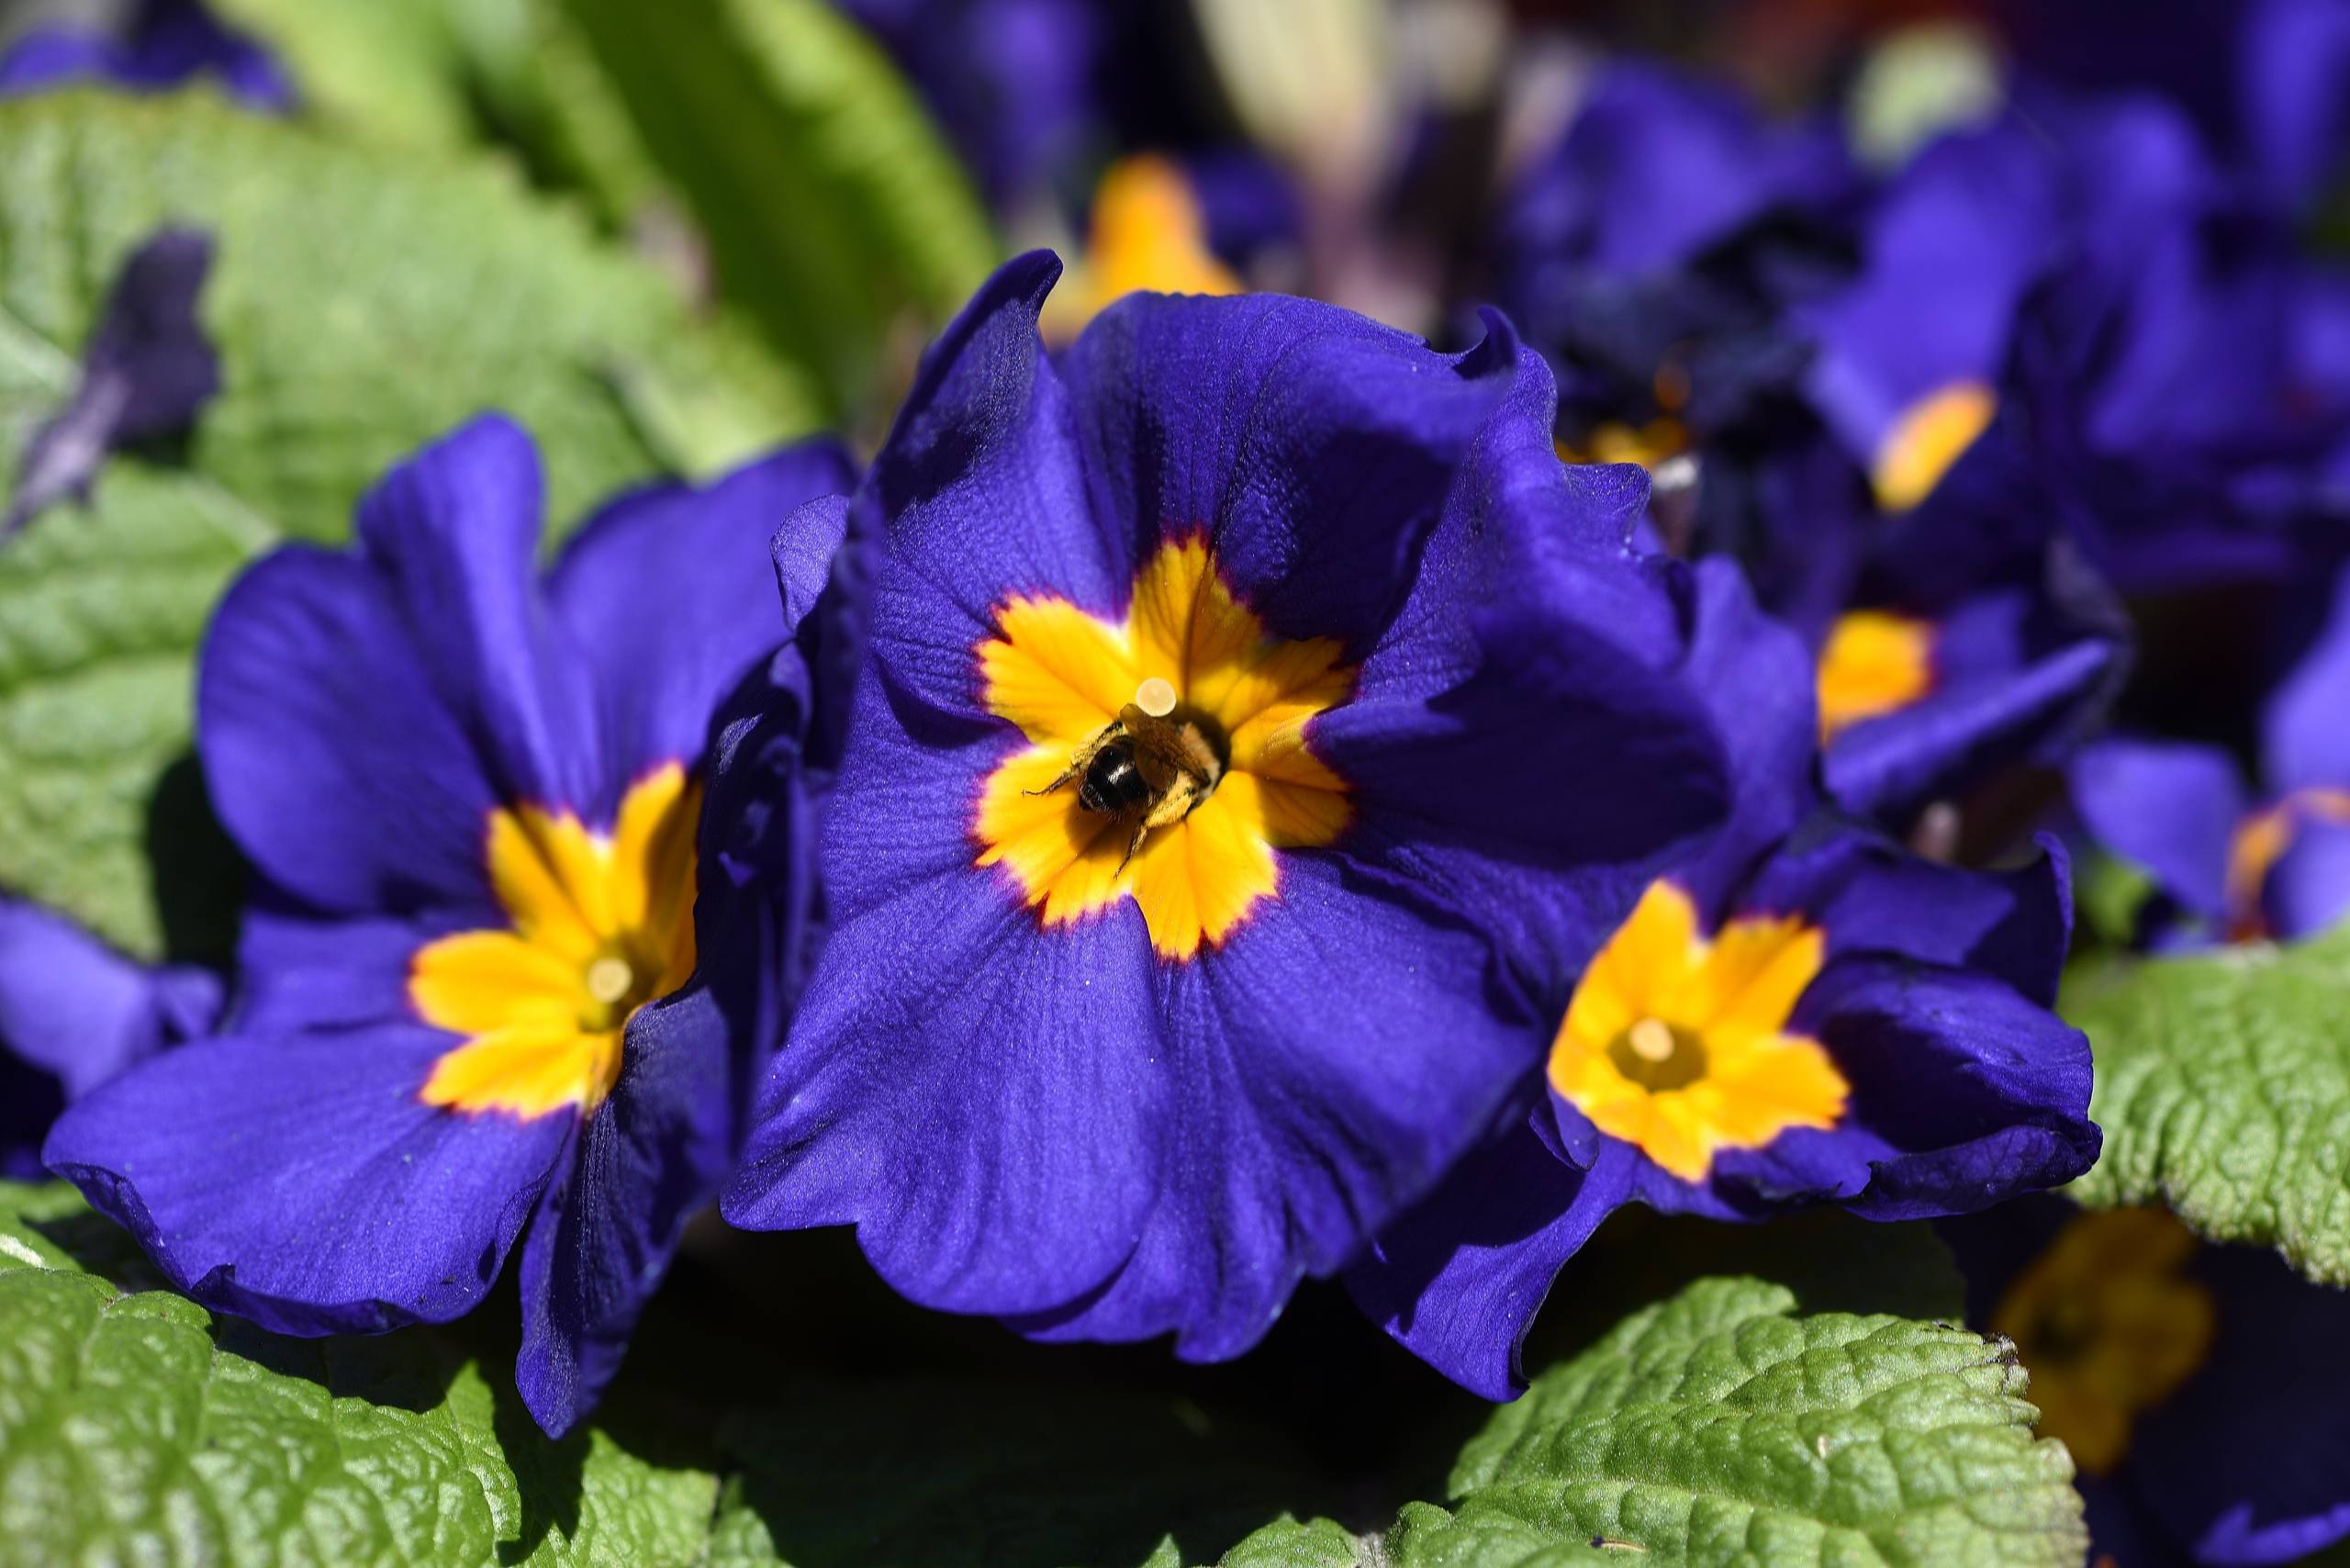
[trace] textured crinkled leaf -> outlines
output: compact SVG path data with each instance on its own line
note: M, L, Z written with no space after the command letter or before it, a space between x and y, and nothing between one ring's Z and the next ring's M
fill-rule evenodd
M736 1422L724 1445L741 1473L726 1482L709 1561L712 1568L1166 1568L1209 1561L1297 1500L1282 1454L1247 1434L1222 1429L1181 1400L1006 1382L943 1379L878 1384L800 1383L781 1390L777 1411Z
M1215 1568L1360 1568L1364 1559L1364 1543L1336 1521L1321 1518L1304 1522L1286 1515L1249 1535L1218 1560Z
M0 1181L0 1269L21 1267L81 1271L84 1267L69 1246L49 1235L43 1222L53 1225L88 1212L78 1193L65 1183L34 1184Z
M1462 1520L1441 1507L1416 1503L1406 1506L1393 1527L1382 1537L1363 1540L1326 1518L1303 1523L1284 1518L1256 1532L1223 1558L1214 1568L1584 1568L1625 1560L1586 1541L1562 1541L1551 1531L1514 1520Z
M1468 1509L1458 1515L1427 1504L1408 1505L1385 1540L1384 1563L1393 1568L1588 1568L1594 1564L1647 1562L1655 1559L1631 1543L1612 1542L1606 1538L1562 1538L1556 1530L1504 1515Z
M809 402L738 343L696 326L659 277L597 244L576 219L529 196L501 170L451 167L333 144L292 126L232 111L203 93L151 101L78 92L0 105L0 136L10 154L0 178L0 466L12 471L28 431L69 395L96 306L122 257L166 218L212 230L218 249L201 314L221 353L224 385L183 450L118 456L102 469L89 512L52 507L0 554L0 884L62 908L136 953L205 951L209 911L170 907L158 891L221 881L188 751L192 655L218 592L241 565L285 537L341 538L359 493L397 457L482 408L504 408L531 426L545 451L554 517L571 521L610 490L709 454L678 451L679 409L713 410L744 449L806 428ZM174 876L173 857L194 854L204 875Z
M1544 1372L1464 1449L1450 1486L1460 1499L1448 1531L1487 1530L1507 1547L1513 1527L1529 1527L1567 1546L1600 1539L1645 1563L1861 1564L2078 1564L2087 1545L2069 1458L2059 1445L2032 1439L2025 1375L2009 1346L1948 1325L1830 1312L1798 1316L1792 1291L1755 1279L1715 1279L1634 1315L1583 1353ZM1472 1555L1426 1559L1445 1563L1485 1561Z
M0 1186L0 1568L73 1562L168 1562L357 1565L692 1563L701 1556L717 1482L709 1473L640 1457L600 1430L553 1443L442 1335L413 1330L380 1338L297 1340L264 1334L162 1291L121 1294L55 1238L85 1213L69 1190Z
M708 241L722 297L743 307L796 362L820 366L842 410L858 409L873 387L890 328L902 307L914 305L934 323L960 306L999 255L989 223L965 175L879 47L824 0L683 0L651 7L633 0L562 0L635 128L647 160L660 169Z
M2067 1191L2086 1204L2164 1204L2211 1239L2280 1247L2297 1269L2323 1283L2350 1285L2350 930L2296 947L2245 946L2201 956L2112 964L2072 977L2061 1010L2090 1036L2098 1068L2091 1111L2105 1131L2099 1164Z

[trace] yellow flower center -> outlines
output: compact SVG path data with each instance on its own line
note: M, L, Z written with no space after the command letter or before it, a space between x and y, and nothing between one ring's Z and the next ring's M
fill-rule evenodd
M1637 427L1621 420L1606 420L1589 429L1580 443L1559 440L1554 446L1561 461L1575 464L1635 464L1652 471L1663 463L1687 451L1690 443L1687 431L1677 418L1665 414Z
M1561 461L1572 464L1636 464L1653 472L1663 464L1688 452L1692 444L1689 430L1679 417L1692 394L1689 376L1678 364L1669 361L1660 366L1652 378L1651 394L1659 414L1638 427L1620 420L1607 420L1589 428L1579 442L1558 438L1553 446Z
M1549 1082L1604 1134L1636 1146L1670 1174L1690 1182L1706 1179L1719 1150L1759 1148L1793 1127L1830 1128L1841 1118L1849 1085L1818 1041L1786 1032L1787 1018L1824 962L1824 935L1797 918L1742 918L1728 922L1710 941L1699 935L1694 904L1681 890L1662 879L1649 885L1634 912L1591 962L1577 985L1548 1059Z
M2237 827L2231 841L2225 887L2230 940L2253 941L2266 935L2266 922L2261 906L2266 879L2290 846L2302 823L2310 820L2350 826L2350 790L2317 787L2296 791L2246 817Z
M1031 744L997 767L983 784L973 822L979 867L1003 866L1047 927L1070 924L1130 896L1140 908L1156 951L1178 960L1221 943L1279 886L1274 850L1330 845L1351 816L1346 784L1309 750L1308 722L1352 697L1356 678L1335 639L1274 640L1223 580L1202 538L1165 544L1138 572L1127 620L1113 625L1058 599L1013 598L998 611L996 634L978 648L988 708L1020 729ZM1129 704L1147 710L1163 702L1170 718L1192 716L1226 749L1220 776L1185 816L1151 829L1127 857L1141 808L1113 813L1087 808L1074 779L1051 788Z
M1967 381L1950 384L1919 399L1904 411L1880 444L1872 471L1872 483L1879 507L1887 513L1912 510L1930 495L1948 472L1990 425L1998 410L1998 394L1983 383Z
M2135 1417L2168 1400L2207 1359L2216 1330L2216 1308L2209 1289L2182 1272L2198 1247L2194 1237L2165 1209L2118 1209L2080 1215L2066 1225L2039 1259L2011 1282L1993 1313L1991 1327L2013 1339L2031 1377L2031 1395L2041 1410L2042 1434L2063 1439L2084 1473L2108 1474L2126 1457Z
M572 1105L586 1113L599 1104L619 1075L624 1027L638 1008L683 986L694 969L695 837L701 792L674 762L654 772L627 791L610 835L589 832L576 815L527 806L492 812L487 847L493 887L511 925L457 933L420 947L410 963L408 997L423 1022L466 1037L440 1058L421 1092L425 1103L469 1112L501 1110L528 1118Z
M1838 618L1818 661L1817 686L1819 725L1823 742L1830 741L1851 725L1897 711L1928 696L1933 686L1934 626L1930 622L1876 610L1857 610Z
M1209 247L1207 219L1181 166L1162 157L1141 153L1113 163L1097 185L1086 248L1068 287L1047 300L1042 324L1045 336L1056 344L1073 339L1094 315L1127 294L1140 291L1218 296L1243 293L1244 286Z

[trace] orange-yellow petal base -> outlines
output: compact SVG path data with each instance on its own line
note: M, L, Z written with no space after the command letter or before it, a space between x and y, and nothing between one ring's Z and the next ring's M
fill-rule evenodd
M1622 420L1606 420L1589 429L1579 441L1556 440L1553 446L1561 461L1572 464L1635 464L1652 471L1690 448L1689 434L1679 420L1670 415L1662 415L1637 427Z
M1222 579L1203 538L1168 543L1137 573L1127 620L1113 625L1058 599L1014 599L998 610L996 633L977 649L988 707L1020 728L1031 745L999 766L984 783L972 824L979 867L1002 866L1046 926L1065 925L1131 897L1142 912L1155 950L1169 959L1186 959L1226 939L1279 885L1275 851L1334 843L1351 817L1346 785L1309 748L1308 722L1351 698L1356 677L1334 639L1275 640ZM1213 720L1229 739L1229 760L1214 791L1182 820L1153 831L1122 869L1131 826L1080 808L1074 786L1042 794L1079 748L1103 730L1150 678L1168 681L1181 704Z
M1719 1150L1760 1148L1790 1128L1832 1128L1843 1114L1850 1092L1845 1080L1818 1041L1786 1032L1787 1018L1824 962L1824 934L1795 917L1730 920L1710 940L1700 935L1694 905L1684 891L1662 879L1651 884L1633 913L1588 966L1575 990L1548 1060L1549 1082L1603 1133L1638 1147L1666 1171L1686 1182L1705 1180Z
M2169 1399L2207 1358L2217 1328L2215 1304L2208 1288L2183 1273L2198 1245L2191 1234L2166 1210L2140 1208L2086 1213L2069 1221L2038 1259L2011 1282L1993 1313L1990 1327L2012 1338L2031 1378L2030 1395L2042 1411L2041 1432L2065 1441L2081 1471L2108 1474L2126 1457L2136 1417Z
M1880 508L1889 514L1912 510L1930 496L1948 472L1990 425L1998 409L1997 393L1980 382L1963 381L1947 385L1919 399L1902 413L1878 448L1871 474L1873 486Z
M1687 375L1678 363L1668 360L1654 374L1651 391L1658 414L1639 426L1618 420L1604 420L1585 430L1579 439L1560 438L1553 442L1558 457L1570 464L1635 464L1652 471L1692 448L1691 433L1681 418L1692 390Z
M1047 299L1040 327L1049 342L1072 341L1093 316L1131 292L1224 296L1243 292L1244 285L1210 249L1207 218L1184 171L1169 159L1139 153L1113 163L1097 185L1086 245L1067 286Z
M1851 725L1903 709L1930 694L1934 685L1934 626L1930 622L1878 610L1857 610L1839 617L1818 660L1817 687L1819 726L1823 741L1830 740Z
M2314 822L2350 826L2350 790L2325 787L2312 787L2295 791L2244 818L2232 836L2225 884L2230 941L2251 941L2264 938L2268 933L2262 903L2266 878L2291 846L2303 823Z
M629 790L610 834L593 834L576 815L527 806L492 812L487 848L493 886L510 920L509 927L461 932L427 944L411 959L408 993L423 1022L467 1037L439 1059L420 1095L425 1103L469 1112L498 1110L531 1118L569 1106L585 1113L599 1103L618 1076L625 1025L637 1008L680 987L694 970L694 844L701 791L670 763Z

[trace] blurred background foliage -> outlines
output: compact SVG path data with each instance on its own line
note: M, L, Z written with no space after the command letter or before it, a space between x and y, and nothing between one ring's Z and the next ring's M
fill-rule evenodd
M1682 57L1744 77L1766 103L1845 102L1862 145L1890 160L1932 131L1997 107L1994 8L1943 0L1668 0L1659 4L1478 0L676 0L658 6L599 0L216 0L217 16L279 58L295 86L297 119L319 134L411 163L500 162L660 272L694 308L754 329L808 401L789 413L878 438L922 341L1002 255L1040 243L1080 263L1097 182L1121 158L1149 151L1221 167L1252 165L1262 203L1282 207L1271 243L1244 247L1243 282L1325 297L1413 330L1442 331L1453 306L1474 294L1489 209L1519 164L1556 136L1605 50L1634 47ZM62 20L103 30L134 25L146 0L18 0L0 11L0 37Z

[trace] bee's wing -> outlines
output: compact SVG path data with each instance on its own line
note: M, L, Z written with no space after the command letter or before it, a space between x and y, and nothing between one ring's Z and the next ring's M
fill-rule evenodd
M1138 758L1143 760L1146 775L1156 789L1164 790L1178 778L1188 778L1203 785L1214 782L1221 772L1221 762L1200 731L1191 724L1152 721L1134 731Z
M1139 723L1129 722L1125 730L1133 741L1137 767L1154 792L1164 792L1185 770L1188 755L1181 733L1177 726L1147 716Z

